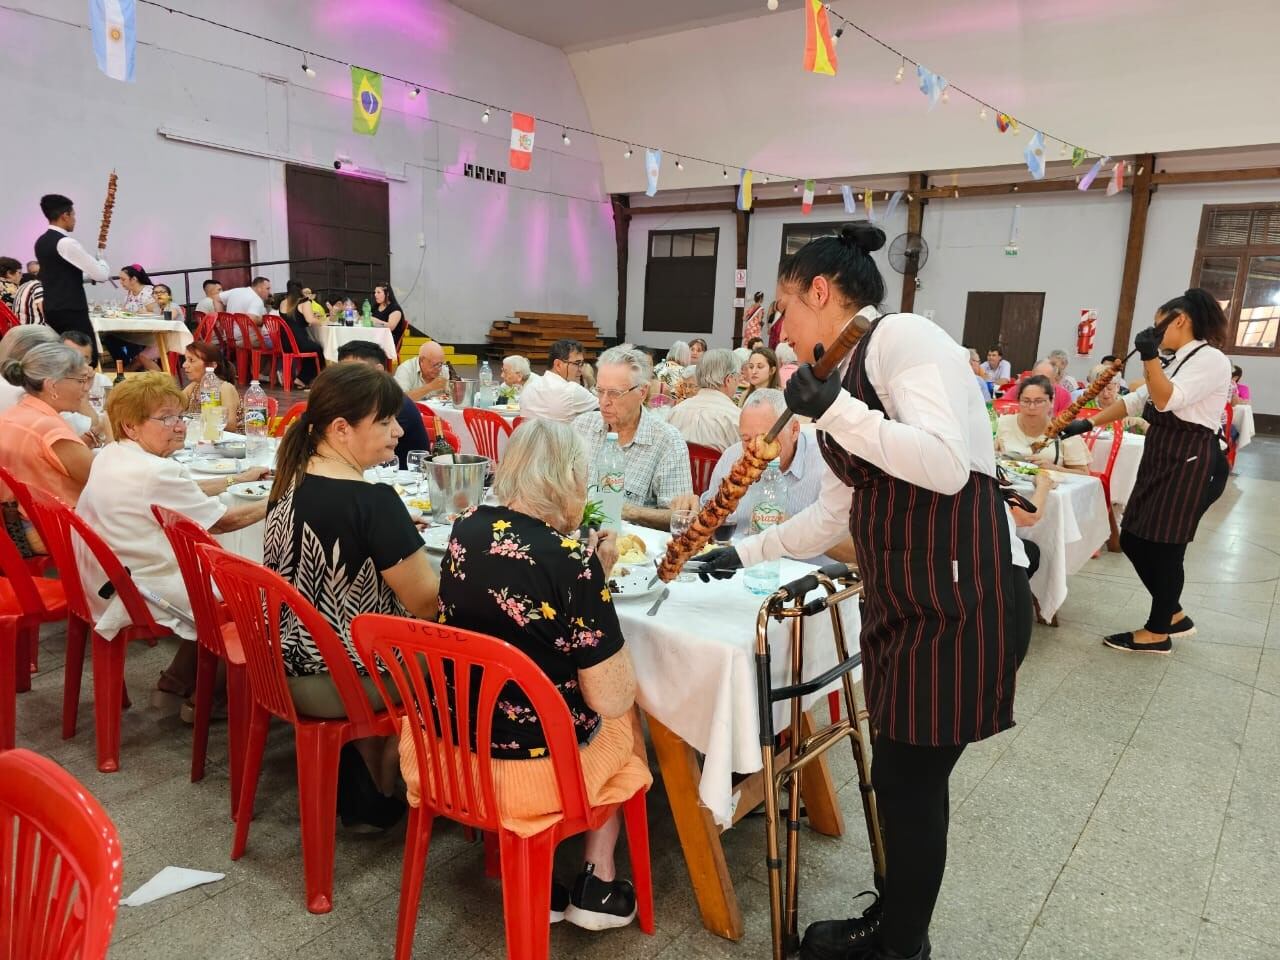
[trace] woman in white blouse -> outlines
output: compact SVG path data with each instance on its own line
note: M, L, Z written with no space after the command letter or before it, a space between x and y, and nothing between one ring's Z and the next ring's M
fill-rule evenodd
M256 466L236 475L197 482L170 456L185 445L184 397L168 374L152 373L127 380L111 389L105 408L119 442L110 444L96 455L76 511L103 537L140 586L188 614L191 607L173 552L150 507L155 503L183 514L215 534L238 530L265 518L266 500L230 507L218 497L234 483L261 479L268 470ZM79 561L97 631L109 640L130 623L119 596L103 599L96 588L106 579L90 554L80 548ZM181 702L193 693L196 657L195 642L181 643L172 663L161 675L153 703ZM194 641L196 631L191 623L153 606L151 610L157 621L186 641Z
M1043 439L1051 417L1054 391L1052 383L1045 376L1032 376L1021 381L1017 386L1018 413L1002 415L998 421L995 441L997 451L1034 461L1039 466L1076 473L1088 473L1090 458L1085 442L1078 436L1051 439L1039 452L1033 451L1033 445Z
M122 308L126 313L139 314L160 314L160 307L155 298L151 279L139 263L122 267L119 273L120 282L127 295ZM106 345L115 353L117 360L124 360L127 369L141 368L152 371L159 370L159 352L153 342L150 334L130 335L123 332L111 336Z

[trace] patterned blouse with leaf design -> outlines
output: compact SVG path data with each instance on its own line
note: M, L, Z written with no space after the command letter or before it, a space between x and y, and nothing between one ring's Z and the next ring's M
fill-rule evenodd
M601 719L586 703L578 684L578 671L600 664L624 647L621 629L601 565L584 542L564 536L539 519L502 507L480 507L456 521L441 568L439 619L442 623L496 637L526 653L556 686L568 706L580 745L589 742ZM492 756L502 759L538 758L546 755L546 744L538 718L521 692L510 685L500 694L492 732Z
M264 533L264 564L290 582L334 628L361 674L366 673L351 642L350 623L361 613L408 615L381 574L423 548L422 539L402 502L390 485L306 475L301 483L268 507ZM282 654L288 676L303 676L328 672L322 656L296 618L286 611L281 620Z

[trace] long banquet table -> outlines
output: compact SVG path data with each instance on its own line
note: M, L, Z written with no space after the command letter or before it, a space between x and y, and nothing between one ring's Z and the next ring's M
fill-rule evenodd
M391 329L387 327L376 327L348 326L341 324L325 324L312 327L312 332L322 349L323 356L327 362L337 362L339 348L346 343L357 340L367 340L379 345L390 362L394 364L399 359Z
M152 336L159 351L159 362L166 373L173 373L169 361L169 352L182 353L193 341L192 333L181 320L167 320L159 315L107 314L95 313L89 316L101 349L101 337L103 333L122 335L135 334L147 334Z
M1041 616L1050 622L1067 597L1067 577L1079 571L1085 564L1107 541L1110 535L1109 505L1105 501L1100 480L1092 476L1059 472L1055 474L1058 484L1049 494L1041 517L1033 526L1017 528L1021 538L1037 543L1041 552L1039 568L1030 581L1033 594L1038 602Z

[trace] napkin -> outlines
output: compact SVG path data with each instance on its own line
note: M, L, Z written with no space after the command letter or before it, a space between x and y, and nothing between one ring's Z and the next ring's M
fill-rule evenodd
M172 866L167 866L120 903L125 906L137 907L174 894L205 884L218 881L225 878L225 874Z

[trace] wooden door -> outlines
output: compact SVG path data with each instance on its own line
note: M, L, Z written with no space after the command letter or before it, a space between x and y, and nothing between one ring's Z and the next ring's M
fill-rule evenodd
M991 346L1001 343L1001 319L1004 294L992 292L969 292L967 300L962 344L976 350L982 359L986 360L986 352Z
M350 296L358 302L365 297L372 299L373 284L389 279L389 204L387 183L310 168L286 166L286 187L290 260L318 257L372 263L371 267L343 267L335 263L316 262L296 265L291 272L291 278L313 288L319 297Z
M1014 375L1031 368L1036 363L1043 312L1044 292L970 292L967 299L963 343L974 348L984 360L987 349L996 343L1001 347Z
M221 264L247 265L251 260L251 241L235 238L211 236L210 242L212 278L221 284L224 290L248 286L251 280L251 269L245 266L218 269Z

